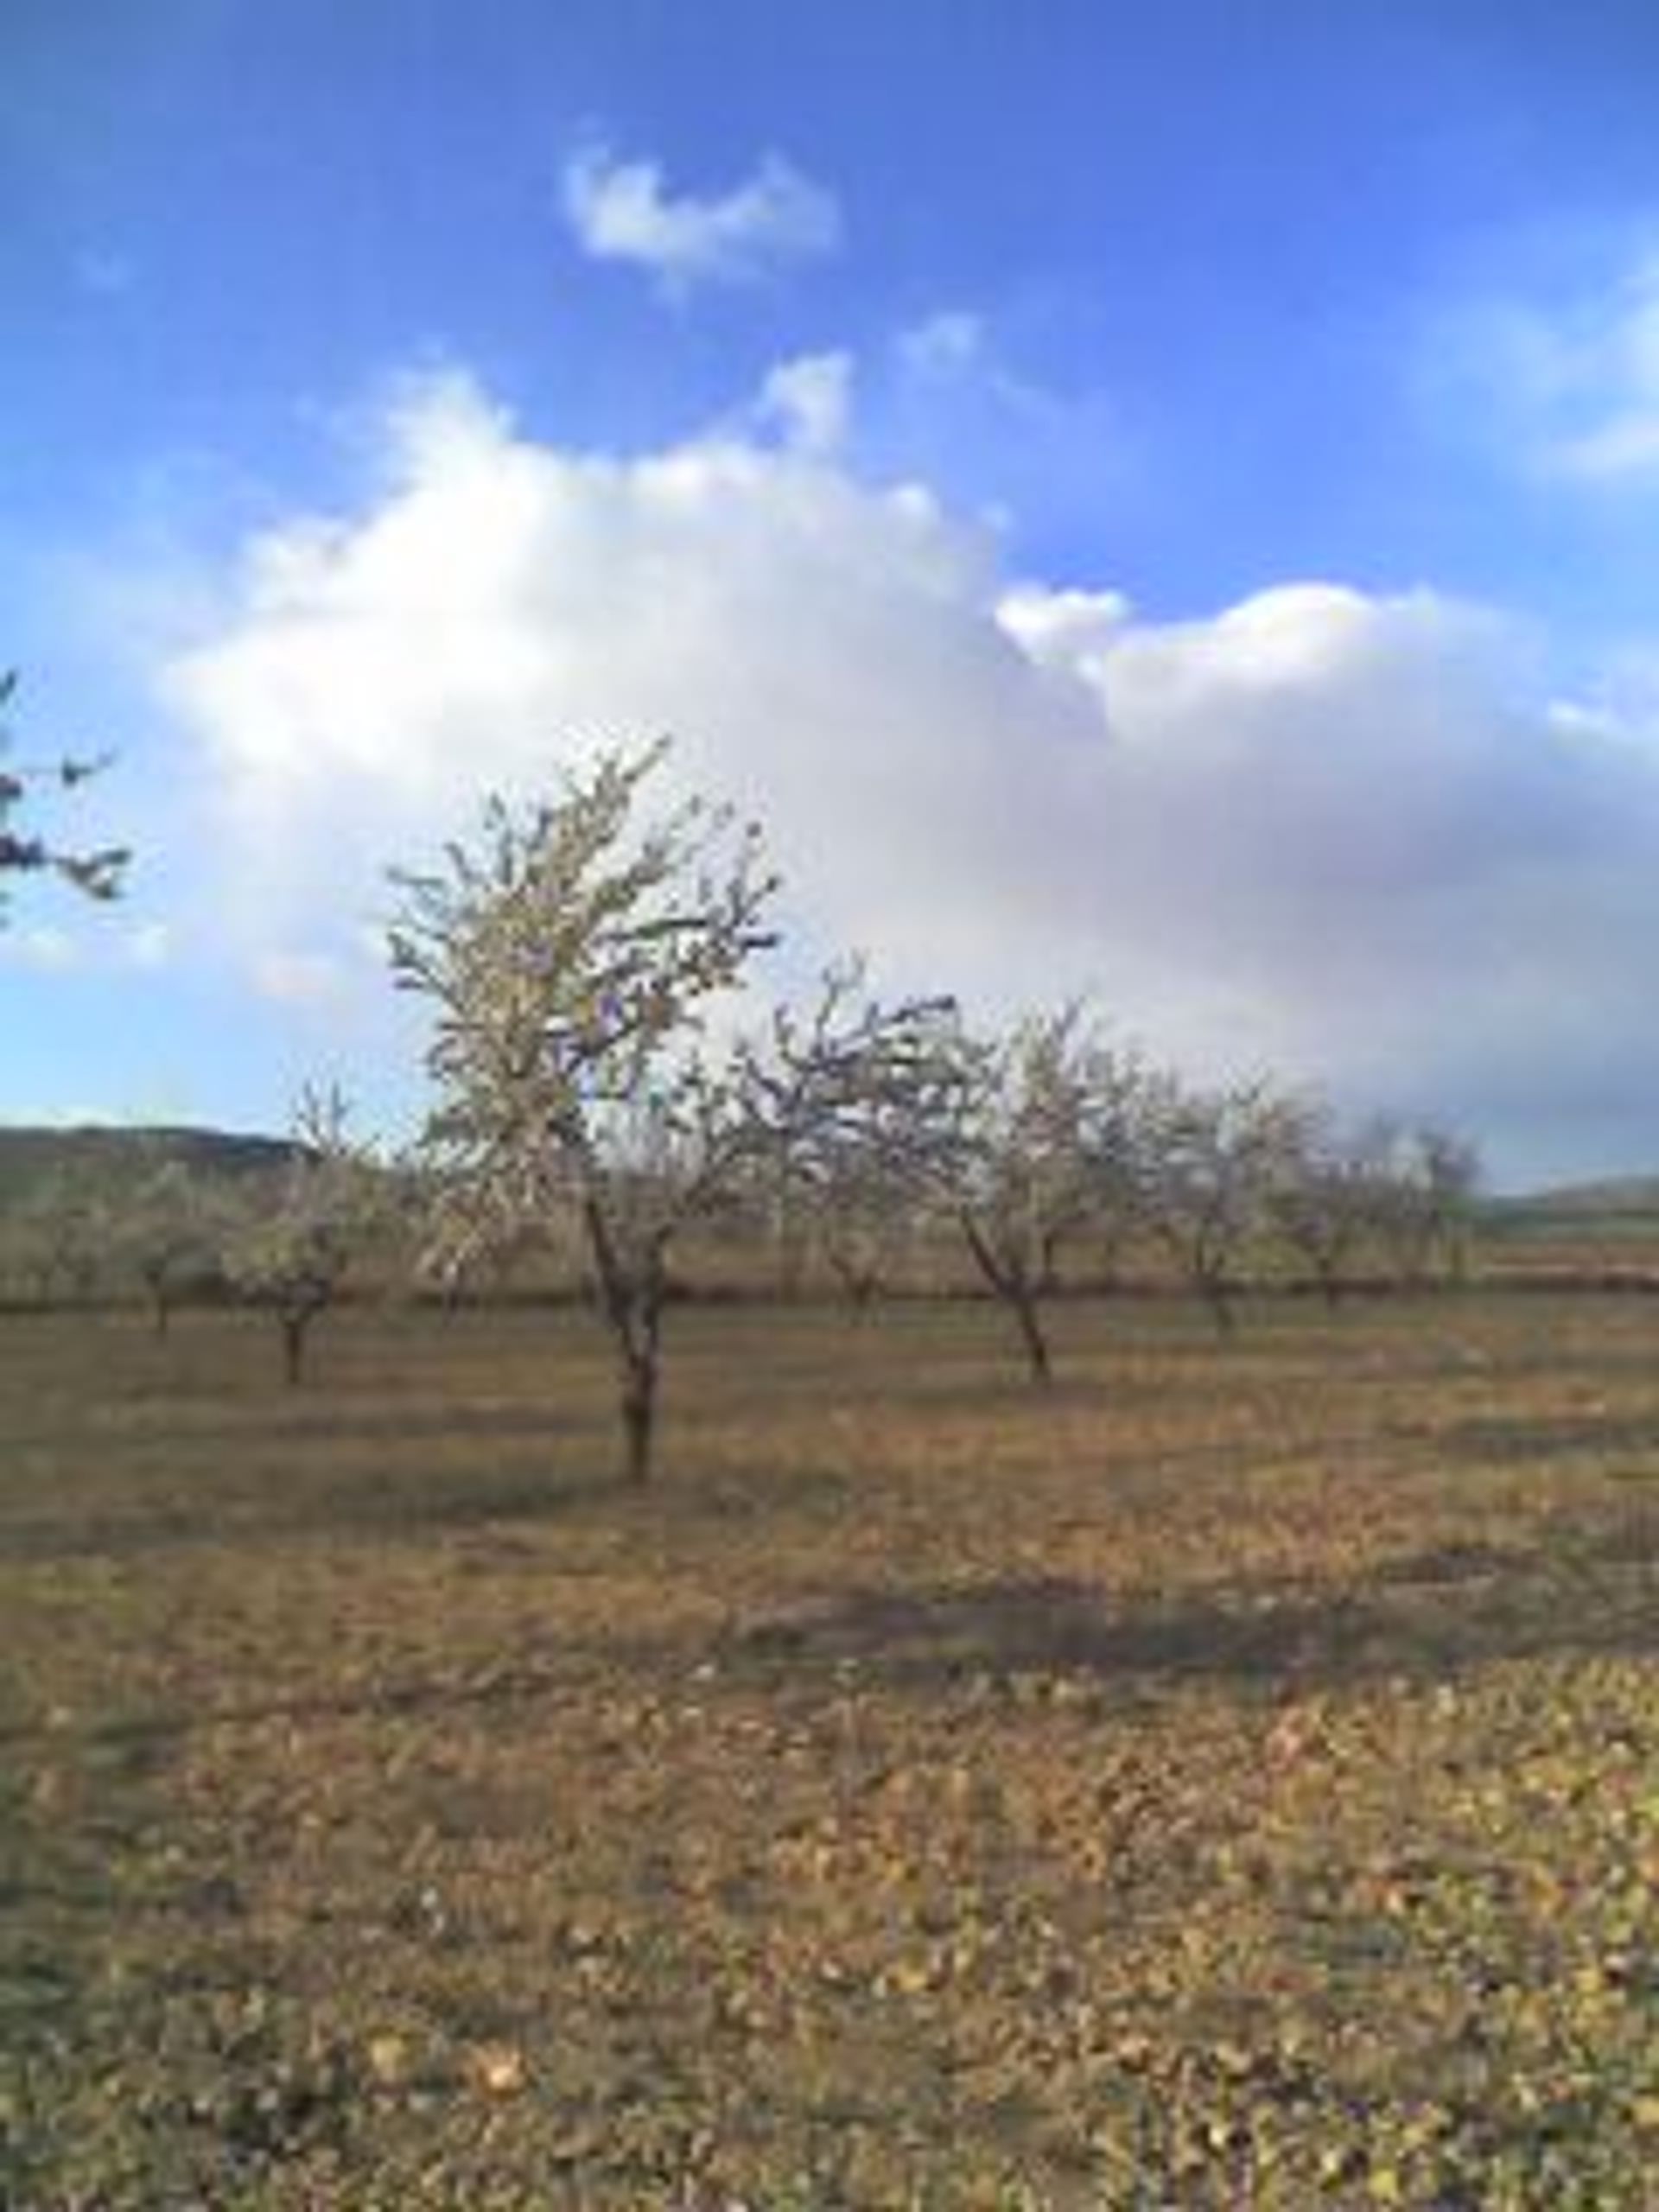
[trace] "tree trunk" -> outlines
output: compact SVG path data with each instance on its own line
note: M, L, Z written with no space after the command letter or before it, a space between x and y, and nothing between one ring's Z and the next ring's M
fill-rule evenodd
M626 1473L630 1484L643 1487L651 1478L665 1267L664 1238L648 1247L643 1257L631 1266L621 1256L601 1204L592 1196L585 1202L584 1213L601 1311L613 1334L620 1370L620 1408L624 1434Z
M305 1338L311 1316L308 1313L286 1312L281 1316L285 1382L290 1387L296 1386L302 1381Z
M625 1438L626 1477L633 1486L645 1486L651 1479L657 1377L655 1351L643 1358L631 1352L625 1354L620 1404Z
M1050 1356L1040 1319L1039 1294L1019 1268L1002 1265L972 1214L963 1209L958 1217L969 1249L985 1279L1001 1302L1014 1311L1033 1383L1046 1385L1052 1380Z
M881 1282L880 1266L867 1264L830 1243L825 1246L825 1256L849 1307L859 1319L866 1316L872 1305Z
M1033 1383L1048 1385L1053 1380L1048 1348L1042 1327L1038 1297L1023 1284L1012 1287L1007 1298L1015 1313Z
M1219 1278L1210 1278L1201 1282L1201 1293L1209 1312L1218 1341L1230 1342L1236 1333L1236 1320L1231 1291L1226 1281Z

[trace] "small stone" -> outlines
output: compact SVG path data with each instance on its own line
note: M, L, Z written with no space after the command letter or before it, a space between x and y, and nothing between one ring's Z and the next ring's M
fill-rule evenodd
M470 2069L476 2085L490 2095L506 2096L520 2093L526 2085L528 2071L524 2053L517 2046L498 2043L479 2046L471 2055Z

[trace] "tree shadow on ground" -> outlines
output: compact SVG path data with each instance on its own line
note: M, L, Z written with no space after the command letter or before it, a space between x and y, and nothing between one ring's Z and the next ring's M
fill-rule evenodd
M193 1493L176 1478L160 1484L149 1497L137 1483L123 1487L120 1504L75 1494L30 1498L17 1510L0 1497L0 1565L137 1558L169 1551L326 1541L347 1544L446 1539L468 1531L567 1523L591 1515L618 1529L762 1523L785 1512L834 1518L858 1495L857 1478L841 1467L821 1465L715 1471L671 1469L645 1486L631 1483L618 1463L618 1447L609 1434L545 1424L522 1432L547 1438L550 1464L435 1467L416 1456L400 1465L329 1466L326 1460L295 1462L278 1480L264 1459Z
M1449 1464L1494 1464L1505 1467L1582 1453L1630 1455L1642 1465L1635 1471L1652 1475L1656 1452L1659 1451L1659 1418L1640 1414L1613 1419L1603 1414L1587 1413L1546 1417L1523 1413L1509 1415L1487 1414L1442 1425L1434 1431L1436 1449Z
M1168 1602L1116 1594L1063 1577L1008 1578L964 1589L848 1589L739 1622L709 1640L695 1632L603 1640L547 1632L488 1665L385 1679L372 1687L113 1717L69 1732L36 1720L0 1728L0 1744L13 1751L45 1741L74 1743L149 1779L196 1726L409 1718L508 1708L586 1694L598 1683L697 1683L700 1699L729 1688L772 1694L856 1687L920 1694L1046 1675L1109 1690L1130 1703L1185 1684L1210 1682L1251 1697L1351 1688L1378 1681L1437 1682L1500 1661L1659 1656L1659 1518L1623 1527L1568 1530L1529 1549L1459 1541L1384 1560L1340 1590L1311 1590L1282 1579L1243 1580Z
M542 1468L435 1475L426 1467L369 1476L308 1473L291 1478L284 1489L264 1478L192 1500L159 1499L144 1510L114 1512L80 1509L0 1518L0 1562L61 1563L142 1557L163 1552L323 1540L350 1544L442 1536L502 1522L529 1524L565 1521L596 1508L613 1510L624 1490L617 1474L607 1469L553 1471Z
M1338 1589L1318 1590L1282 1581L1249 1581L1167 1601L1114 1594L1081 1580L1040 1577L991 1581L968 1590L848 1590L754 1620L733 1633L721 1656L727 1671L773 1680L855 1670L860 1681L916 1690L969 1678L1056 1674L1133 1686L1210 1679L1249 1688L1326 1688L1383 1678L1442 1680L1470 1668L1511 1659L1659 1654L1659 1524L1599 1533L1566 1554L1459 1542L1387 1560Z

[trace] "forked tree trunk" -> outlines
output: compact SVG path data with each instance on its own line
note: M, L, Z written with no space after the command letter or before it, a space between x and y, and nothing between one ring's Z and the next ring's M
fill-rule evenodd
M665 1271L664 1242L654 1243L632 1268L620 1254L601 1205L590 1198L583 1208L601 1310L612 1332L619 1365L619 1405L624 1439L626 1474L630 1483L641 1487L651 1480Z
M1008 1296L1016 1317L1033 1382L1045 1386L1052 1381L1051 1360L1046 1336L1042 1327L1038 1299L1027 1286L1020 1284L1013 1288Z
M1002 1263L970 1212L964 1211L958 1217L969 1247L987 1282L1015 1318L1033 1383L1046 1386L1052 1382L1052 1363L1040 1313L1040 1293L1024 1269Z
M836 1248L832 1241L825 1246L825 1256L853 1313L861 1319L868 1313L881 1285L881 1271L879 1264L872 1265Z

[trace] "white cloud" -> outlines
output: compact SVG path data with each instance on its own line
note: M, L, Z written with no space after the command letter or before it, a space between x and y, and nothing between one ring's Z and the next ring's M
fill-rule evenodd
M1537 295L1484 301L1465 309L1436 338L1448 359L1452 380L1471 396L1482 410L1485 429L1543 475L1607 487L1659 486L1659 251L1644 245L1609 270L1601 254L1597 273L1540 286Z
M64 974L84 965L85 947L72 933L53 925L34 925L15 930L0 929L0 960L16 967L45 974Z
M153 971L167 964L173 954L174 931L168 925L156 921L117 928L112 921L89 933L77 932L50 924L0 929L0 963L45 975L106 974L122 969Z
M166 922L153 921L131 926L122 939L122 954L127 965L141 970L157 970L168 965L175 955L175 930Z
M967 310L944 310L901 332L896 345L900 368L910 375L925 380L957 375L982 361L986 352L986 336L983 323L979 315Z
M1659 397L1656 393L1653 406L1615 416L1595 429L1565 440L1553 449L1552 461L1562 473L1592 481L1659 480Z
M251 980L259 995L278 1003L298 1007L327 1006L335 1004L348 994L352 982L341 963L330 954L289 949L269 950L257 956L251 965Z
M1147 620L1115 593L1010 581L995 537L918 486L869 486L822 454L763 445L735 430L626 460L559 450L523 437L465 380L450 379L406 404L391 427L388 488L360 514L296 520L253 541L223 620L168 670L167 688L219 791L219 905L269 990L294 1000L333 989L357 956L353 934L386 904L385 863L417 863L468 819L483 789L546 790L558 766L598 741L678 732L674 774L760 814L810 947L868 946L891 982L1017 1003L1092 985L1125 1027L1195 1065L1274 1065L1332 1078L1365 1096L1470 1114L1518 1150L1566 1096L1578 1115L1639 1111L1659 1090L1659 1039L1650 1043L1649 948L1659 926L1659 774L1650 732L1613 707L1540 696L1527 637L1497 617L1422 590L1383 597L1325 582L1287 584L1186 622Z
M1607 292L1577 303L1557 336L1559 412L1566 420L1554 438L1549 456L1562 472L1591 480L1659 482L1659 255L1645 254Z
M1064 372L1057 380L1052 365L1075 362L1090 349L1072 334L1032 319L1009 331L975 309L953 305L899 329L872 365L869 397L860 423L864 449L887 453L993 512L1041 516L1047 528L1076 531L1086 543L1107 516L1136 496L1138 449L1110 390Z
M847 352L834 351L798 357L775 365L765 378L755 410L761 423L779 428L786 444L799 452L823 456L832 453L843 443L851 417L853 363Z
M1036 666L1080 675L1098 689L1104 686L1110 657L1131 614L1128 598L1117 592L1024 585L1012 588L1002 594L996 610L999 621Z
M836 197L774 153L766 156L750 178L718 196L670 194L656 162L617 160L603 147L587 147L570 157L563 175L564 212L582 249L593 258L631 264L649 272L671 291L683 292L702 283L751 282L773 273L785 264L833 252L842 239L842 218Z

